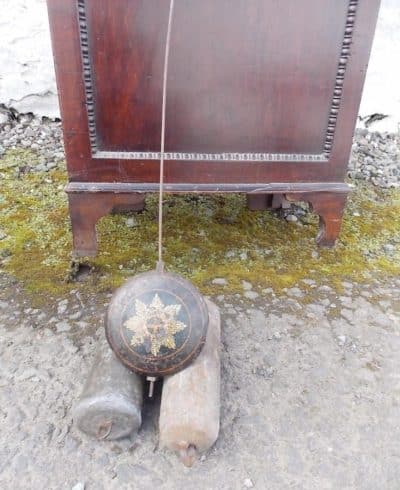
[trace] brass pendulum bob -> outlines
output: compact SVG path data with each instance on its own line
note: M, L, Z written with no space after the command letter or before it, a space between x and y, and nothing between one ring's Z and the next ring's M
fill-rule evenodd
M145 375L150 383L149 396L153 395L154 383L158 377L172 374L181 370L193 361L200 352L205 342L208 325L208 311L205 301L196 288L189 282L176 274L165 272L162 257L163 195L166 113L167 80L170 42L174 4L174 0L170 0L170 6L164 64L161 134L160 170L158 261L156 270L138 275L130 279L113 295L106 318L106 336L111 347L121 362L135 372Z
M205 301L198 291L190 282L175 274L157 270L137 275L130 279L114 294L109 307L106 320L106 334L109 344L121 362L134 371L152 378L149 382L154 382L156 378L178 372L192 362L200 352L205 342L208 325L208 311Z

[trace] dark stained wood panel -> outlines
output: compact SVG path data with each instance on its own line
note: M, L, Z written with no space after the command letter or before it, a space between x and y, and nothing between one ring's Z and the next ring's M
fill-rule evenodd
M307 201L320 217L320 231L316 241L322 246L332 246L338 236L349 186L344 181L380 0L176 0L176 15L173 29L167 112L167 152L165 170L165 189L169 192L244 192L251 196L250 203L282 202L282 198ZM96 254L96 221L111 211L143 209L144 194L158 189L162 70L169 1L165 0L47 0L62 118L69 182L68 191L75 255Z
M92 67L92 78L95 91L95 109L97 144L99 149L115 151L127 150L144 151L159 147L162 92L162 72L164 56L164 46L168 15L168 2L153 0L86 0L85 5L89 39L89 55Z
M213 152L324 153L324 133L321 128L326 129L341 45L344 33L347 0L301 0L302 9L295 8L299 0L274 1L270 2L249 0L194 0L183 3L186 7L177 9L172 48L167 135L168 148L182 151ZM295 42L289 41L295 36Z
M168 95L166 150L172 152L217 153L230 152L322 154L346 23L348 0L302 0L300 10L297 0L263 1L254 0L177 0L173 27ZM155 0L85 0L95 101L97 149L104 151L155 151L159 150L162 70L168 3Z

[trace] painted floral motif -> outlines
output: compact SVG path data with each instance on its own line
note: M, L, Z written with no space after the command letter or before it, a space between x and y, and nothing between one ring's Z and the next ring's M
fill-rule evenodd
M127 329L133 332L131 343L132 346L144 345L146 351L154 356L158 355L162 347L175 350L176 346L174 335L179 332L185 329L187 325L177 319L177 317L181 309L181 305L172 304L165 306L157 293L150 304L148 305L137 299L135 301L135 315L128 319L124 325Z

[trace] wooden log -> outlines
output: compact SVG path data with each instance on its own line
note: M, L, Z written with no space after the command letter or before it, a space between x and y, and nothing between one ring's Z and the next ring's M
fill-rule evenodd
M141 425L141 411L143 396L143 382L141 377L124 367L116 357L105 340L100 346L99 350L81 396L73 411L73 418L79 429L91 436L101 440L113 440L122 438L137 432Z
M212 447L218 437L220 421L220 315L219 310L215 304L207 300L207 304L209 312L209 324L206 342L202 351L196 360L181 372L165 378L163 387L159 421L160 439L160 445L177 452L182 462L187 466L192 466L198 455Z

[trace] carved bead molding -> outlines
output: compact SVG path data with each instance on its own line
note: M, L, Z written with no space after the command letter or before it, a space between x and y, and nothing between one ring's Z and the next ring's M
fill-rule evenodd
M306 154L240 153L231 152L227 153L195 153L169 152L165 154L165 159L170 160L195 161L212 161L269 162L277 161L294 162L327 162L331 155L341 101L346 70L350 55L350 47L352 43L353 34L359 0L349 0L345 28L338 65L333 96L331 102L327 129L324 144L324 151L320 154ZM88 32L85 0L77 0L78 15L83 75L85 90L89 133L92 157L98 159L159 160L160 152L134 152L98 151L97 144L94 92L90 57Z
M309 161L327 161L325 154L288 154L278 153L280 154L265 153L201 153L165 152L164 158L167 160L176 161L223 161L254 162L292 161L294 162ZM160 160L161 156L160 152L138 152L98 151L91 156L96 159L119 159L142 160Z
M325 140L324 151L326 158L330 157L332 150L334 138L341 101L346 70L350 55L350 47L352 43L353 34L357 10L359 0L349 0L349 6L348 6L344 36L342 44L335 83L334 94L332 100Z
M95 109L94 93L92 79L92 72L89 49L89 43L87 23L85 1L83 0L78 0L78 16L80 36L81 53L83 68L83 76L85 89L87 113L88 117L88 125L91 148L93 156L97 151L97 137L96 132Z

